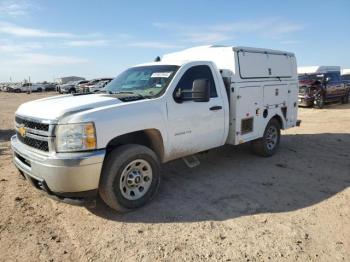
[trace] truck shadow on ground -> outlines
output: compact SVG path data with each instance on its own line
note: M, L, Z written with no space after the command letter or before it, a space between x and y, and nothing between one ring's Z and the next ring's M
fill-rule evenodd
M14 129L0 129L0 142L5 142L10 140L10 139L15 133Z
M12 129L0 129L0 156L5 155L10 155L12 154L10 150L10 148L9 141L12 135L14 135L15 131Z
M212 220L219 221L244 216L261 213L288 212L315 205L333 196L350 186L350 134L304 134L300 135L284 135L279 153L271 158L263 158L252 155L248 144L236 147L228 146L214 150L205 155L200 156L201 165L193 169L187 168L181 159L165 165L162 172L163 178L160 191L156 198L148 205L140 209L124 214L117 213L105 205L99 199L96 208L89 210L96 215L106 219L131 223L135 222L152 223L183 222L192 222Z

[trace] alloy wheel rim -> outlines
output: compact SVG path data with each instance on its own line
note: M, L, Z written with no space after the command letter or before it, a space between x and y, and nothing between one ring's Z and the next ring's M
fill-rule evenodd
M120 190L123 197L129 200L137 200L143 197L148 191L151 185L153 176L152 168L150 164L145 160L141 159L138 159L131 162L124 168L120 177Z
M276 127L274 126L270 126L267 131L266 136L266 145L269 150L273 150L277 144L278 140L278 132Z

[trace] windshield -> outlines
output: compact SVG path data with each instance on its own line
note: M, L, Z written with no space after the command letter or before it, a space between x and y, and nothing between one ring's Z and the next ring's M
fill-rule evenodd
M168 65L156 65L154 66L148 66L136 67L128 69L119 75L108 84L106 86L104 90L108 93L128 93L133 94L140 95L144 97L155 97L162 94L166 89L180 66Z
M299 81L322 81L323 79L323 74L306 74L304 75L299 75L298 77Z
M76 81L70 81L65 84L67 85L73 85L78 82Z

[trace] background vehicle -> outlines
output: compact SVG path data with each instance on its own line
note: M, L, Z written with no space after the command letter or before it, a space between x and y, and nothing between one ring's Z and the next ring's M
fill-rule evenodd
M34 83L26 83L20 84L22 83L16 83L18 84L14 84L9 87L9 91L12 92L18 93L25 92L41 92L45 90L43 85L42 84Z
M76 81L85 80L85 78L81 77L73 76L69 76L67 77L63 77L55 79L55 83L56 82L60 85L62 85L72 81Z
M190 168L200 163L194 155L226 144L233 145L251 142L253 152L264 157L272 156L278 149L280 141L280 130L298 126L297 111L298 82L295 57L293 53L258 48L203 46L165 55L162 61L139 65L126 70L109 83L105 88L105 93L49 98L23 104L16 110L16 135L10 140L14 153L14 162L18 169L38 188L59 199L67 202L82 203L86 199L99 194L108 205L116 210L123 211L140 207L152 199L160 186L160 164L182 157Z
M342 72L342 80L346 83L350 83L350 69L343 69Z
M55 83L45 83L41 84L43 85L43 90L46 91L55 91L57 87L57 84Z
M73 76L69 76L67 77L63 77L55 79L55 81L58 85L56 86L57 90L56 91L60 93L61 92L60 89L61 86L66 84L70 82L79 81L85 80L85 78L81 77Z
M102 90L103 87L113 79L114 78L98 78L96 79L90 80L89 82L80 86L79 92L82 93L96 92Z
M319 67L314 67L298 68L299 72L304 72L299 75L299 105L313 107L311 106L315 106L319 108L323 108L326 102L340 101L343 103L348 103L349 99L349 94L350 86L348 82L344 82L340 74L340 67L321 66Z
M113 80L111 79L107 79L109 80L102 80L96 83L95 85L89 86L89 92L93 92L91 93L102 91L105 86L110 82Z
M79 81L75 86L76 91L77 93L81 93L81 90L84 85L90 82L89 80L81 80L83 81Z
M69 93L73 94L78 92L78 86L81 84L86 83L86 80L80 80L76 81L71 81L65 84L59 86L59 93Z
M3 84L2 84L0 88L2 90L0 91L7 92L9 91L10 84L5 83Z

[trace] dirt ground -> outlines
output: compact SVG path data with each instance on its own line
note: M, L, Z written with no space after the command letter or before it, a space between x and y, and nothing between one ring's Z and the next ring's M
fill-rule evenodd
M42 97L49 94L14 94L0 93L0 261L202 261L350 261L350 105L332 104L321 110L305 108L300 109L299 117L303 126L283 132L280 151L271 158L261 158L251 154L247 145L220 148L200 157L201 165L190 170L181 160L166 164L163 169L163 179L160 192L151 204L139 210L123 215L115 213L99 201L94 209L72 206L54 201L42 195L19 176L11 161L10 137L13 133L13 119L16 108L23 102Z

